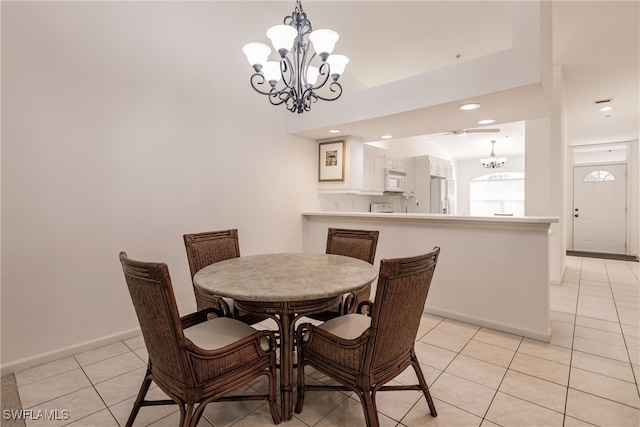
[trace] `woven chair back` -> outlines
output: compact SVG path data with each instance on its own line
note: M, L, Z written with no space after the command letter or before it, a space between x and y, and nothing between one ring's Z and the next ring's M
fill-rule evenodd
M128 288L139 322L152 365L156 371L160 371L179 383L184 384L187 370L185 363L185 358L178 345L183 336L180 320L167 265L163 263L149 263L137 261L128 258L125 252L120 252L120 259Z
M184 239L190 270L192 278L201 269L207 266L227 259L239 257L240 255L238 233L237 229L224 230L191 234L184 234Z
M326 253L347 256L363 260L372 264L374 263L379 233L378 231L329 228L328 232Z
M427 254L408 258L401 258L381 261L376 297L376 302L373 309L371 325L375 334L375 338L372 342L371 357L371 368L375 370L383 367L411 351L415 340L440 249L436 247L433 251Z

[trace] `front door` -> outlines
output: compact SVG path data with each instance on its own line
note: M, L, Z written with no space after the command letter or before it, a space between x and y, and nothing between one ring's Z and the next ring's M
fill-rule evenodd
M599 166L586 166L574 167L573 243L573 249L577 251L598 252L616 254L626 254L626 165L601 165Z

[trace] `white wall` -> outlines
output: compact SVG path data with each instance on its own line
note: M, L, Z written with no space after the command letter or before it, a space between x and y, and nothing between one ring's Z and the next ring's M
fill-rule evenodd
M2 373L60 351L75 351L83 344L138 327L117 257L120 250L126 250L132 258L169 263L181 313L195 309L182 233L238 227L242 254L301 250L301 210L319 208L316 187L317 148L315 143L287 135L284 125L285 108L272 106L249 86L250 68L241 51L243 40L228 41L228 27L235 27L233 34L264 33L264 29L242 28L243 4L219 3L18 2L2 4L2 327ZM281 16L271 18L265 9L266 22L276 22Z
M566 266L566 259L567 211L566 203L567 195L566 177L568 173L566 165L567 154L566 101L563 73L561 67L556 65L552 70L553 85L552 94L552 112L550 128L551 145L549 163L549 173L551 177L550 198L552 200L548 214L559 218L559 222L551 225L550 246L550 283L560 285Z

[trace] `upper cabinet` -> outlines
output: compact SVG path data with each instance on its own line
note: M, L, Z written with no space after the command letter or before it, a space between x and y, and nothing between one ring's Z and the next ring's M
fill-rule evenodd
M362 189L367 192L380 193L384 191L384 179L385 155L384 150L379 149L365 144L363 148L363 185Z
M430 176L442 177L451 180L452 178L452 166L450 161L442 159L432 156L426 156L428 160L429 164Z
M408 171L411 161L411 159L396 156L389 153L385 155L385 168L390 169L402 171Z

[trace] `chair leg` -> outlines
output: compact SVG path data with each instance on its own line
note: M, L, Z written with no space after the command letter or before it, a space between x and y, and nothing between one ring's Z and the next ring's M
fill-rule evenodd
M194 413L194 409L195 405L194 402L187 402L185 408L185 404L180 404L181 410L181 414L180 427L196 427L198 421L200 417ZM205 407L201 405L202 409L201 410L199 406L195 411L201 414Z
M131 427L140 409L146 395L150 387L152 381L150 360L148 363L146 374L140 389L129 417L126 423L126 427Z
M269 386L269 403L271 415L275 425L282 423L281 415L278 408L277 397L277 385L275 369L275 363L272 363L267 374L268 378Z
M295 413L301 413L304 404L305 390L305 377L304 370L305 366L304 362L304 358L301 354L298 348L298 366L297 371L298 375L297 390L297 399L296 404L294 410Z
M412 348L411 355L411 363L417 376L420 385L427 402L430 412L433 417L437 417L437 412L434 403L430 394L429 389L418 361L415 354L414 350Z
M364 412L365 419L367 427L379 427L379 421L375 403L375 392L363 391L360 397Z
M207 405L211 401L204 401L206 402L201 402L196 408L194 403L188 404L188 408L190 416L190 420L189 423L185 422L184 427L197 427L199 421ZM195 406L195 410L193 410L194 408Z
M179 424L177 426L182 427L189 424L185 424L185 423L187 419L187 412L185 408L185 404L186 403L182 402L178 404L180 415Z

